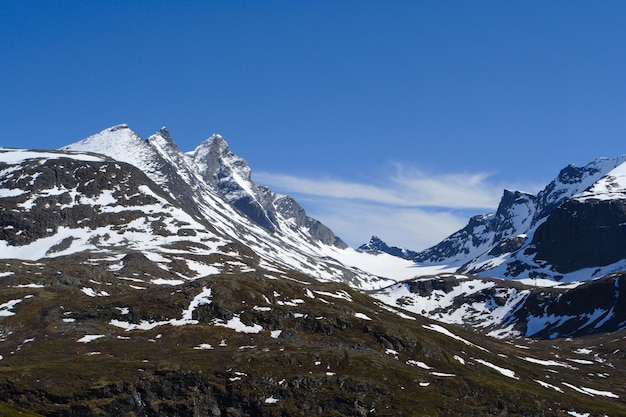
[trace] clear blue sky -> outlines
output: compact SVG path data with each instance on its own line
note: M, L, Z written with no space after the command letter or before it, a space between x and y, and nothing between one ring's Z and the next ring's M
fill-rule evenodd
M464 225L468 215L493 211L503 188L523 188L536 192L569 163L582 165L598 157L626 154L626 1L306 1L58 1L0 0L0 147L57 148L116 124L126 123L144 138L166 125L183 151L191 150L214 131L223 135L233 151L250 162L255 180L296 197L308 212L326 223L351 244L358 245L375 233L390 243L420 250Z

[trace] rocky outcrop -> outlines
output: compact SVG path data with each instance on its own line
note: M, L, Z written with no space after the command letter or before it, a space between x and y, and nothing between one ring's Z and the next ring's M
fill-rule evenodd
M406 281L372 293L375 297L413 312L445 322L469 326L499 338L518 336L549 339L570 337L574 338L626 330L626 274L621 273L578 284L543 287L532 285L533 281L529 279L523 283L514 280L496 279L486 279L458 274L419 278Z
M626 274L618 274L589 282L566 291L555 289L533 290L525 300L523 305L506 318L505 324L515 323L525 336L549 339L571 337L579 337L602 333L616 332L625 328L626 320Z

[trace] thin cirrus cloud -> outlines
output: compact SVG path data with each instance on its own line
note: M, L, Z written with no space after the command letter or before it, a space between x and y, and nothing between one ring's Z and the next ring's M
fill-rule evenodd
M396 165L395 173L387 178L384 186L351 181L347 181L328 178L317 179L265 172L255 173L254 177L257 182L267 184L282 192L293 193L330 198L357 200L373 203L403 207L443 207L452 209L471 208L493 208L498 202L503 189L492 186L485 180L490 176L485 173L461 174L446 174L435 176L429 176L417 170Z
M309 215L320 220L352 246L357 246L367 241L371 235L377 235L391 245L396 245L415 250L420 250L437 243L466 224L470 215L493 211L497 206L504 187L491 181L491 175L483 172L473 173L451 173L431 175L409 166L396 164L392 173L376 183L349 181L333 178L312 178L266 172L258 172L254 174L256 182L267 185L276 191L292 195L301 203Z

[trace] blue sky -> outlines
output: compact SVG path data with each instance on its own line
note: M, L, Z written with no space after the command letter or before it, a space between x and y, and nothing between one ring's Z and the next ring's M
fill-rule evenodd
M622 1L250 1L0 1L0 147L58 148L116 124L126 123L144 138L166 125L182 150L188 151L215 132L222 134L234 152L249 161L255 181L296 197L309 214L320 219L352 245L363 243L374 233L390 243L418 250L435 243L464 225L470 215L494 211L503 188L537 191L569 163L583 165L599 156L609 157L625 154L626 103L626 2Z

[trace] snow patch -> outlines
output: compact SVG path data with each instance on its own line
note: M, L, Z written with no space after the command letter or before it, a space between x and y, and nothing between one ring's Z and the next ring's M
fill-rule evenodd
M79 343L89 343L95 340L106 337L104 336L106 335L86 335L76 341Z
M475 359L473 360L484 365L497 371L503 375L514 379L519 379L512 370L500 367L489 362L481 359Z

